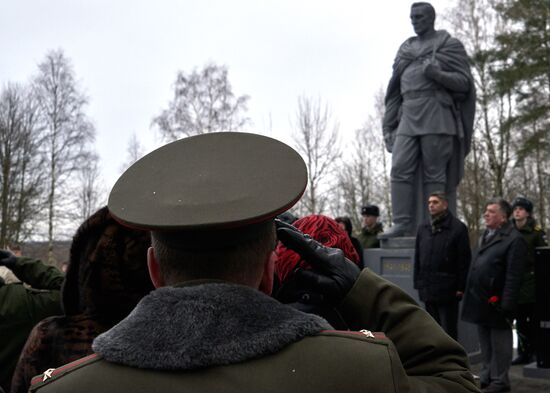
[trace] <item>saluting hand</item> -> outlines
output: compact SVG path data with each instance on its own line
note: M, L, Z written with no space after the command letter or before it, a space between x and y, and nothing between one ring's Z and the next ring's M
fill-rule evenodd
M339 249L326 247L316 241L309 236L304 234L294 227L279 220L275 220L278 238L287 248L291 249L297 253L313 267L312 271L300 269L295 274L298 281L303 285L312 289L316 292L323 295L328 302L335 305L339 304L351 289L360 273L360 269L352 262L345 257L343 251Z

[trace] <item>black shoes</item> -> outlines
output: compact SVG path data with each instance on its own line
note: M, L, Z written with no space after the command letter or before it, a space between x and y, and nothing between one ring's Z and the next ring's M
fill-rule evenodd
M532 362L532 356L524 355L520 355L518 356L512 360L511 365L520 365L527 364Z
M493 393L510 392L511 390L509 386L500 386L492 384L491 384L484 388L482 388L482 392L485 393Z

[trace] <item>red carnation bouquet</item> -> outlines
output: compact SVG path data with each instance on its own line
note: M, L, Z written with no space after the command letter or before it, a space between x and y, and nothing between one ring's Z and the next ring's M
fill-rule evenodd
M502 309L500 304L500 300L499 296L495 295L493 295L488 298L487 303L493 307L494 307L497 312L502 313Z
M492 296L488 299L488 303L494 306L496 306L498 304L499 300L500 300L498 296L494 295Z
M347 233L340 227L336 221L326 216L320 215L310 215L296 221L292 224L302 232L309 235L318 242L328 247L341 249L346 257L358 265L359 263L359 256L352 244ZM307 261L302 260L300 255L289 249L279 242L276 251L277 257L276 268L276 272L281 282L284 283L289 275L298 267L306 269L312 268Z

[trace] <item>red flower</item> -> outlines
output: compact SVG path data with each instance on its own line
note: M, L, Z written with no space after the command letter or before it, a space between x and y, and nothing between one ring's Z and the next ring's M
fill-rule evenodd
M500 300L498 296L494 295L492 296L488 299L488 303L493 305L495 304Z

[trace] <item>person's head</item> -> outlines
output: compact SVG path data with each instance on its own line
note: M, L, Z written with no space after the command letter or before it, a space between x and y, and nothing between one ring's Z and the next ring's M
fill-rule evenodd
M22 255L22 250L21 245L17 243L13 243L8 246L8 249L17 257L21 257Z
M148 252L148 263L150 275L155 287L175 284L192 280L221 280L254 287L270 293L273 281L275 236L273 219L293 206L304 192L307 182L307 170L303 160L296 151L281 142L261 135L233 132L221 132L199 135L182 139L159 148L133 164L116 183L109 197L109 208L115 217L125 225L149 229L152 233L152 246Z
M533 203L529 199L522 197L517 197L512 204L513 216L514 220L522 222L526 221L528 217L532 216L533 208Z
M172 285L181 282L204 279L218 279L258 288L262 279L268 280L273 273L272 256L276 243L275 225L272 219L249 228L223 231L214 231L208 234L197 235L193 233L179 232L172 233L158 232L152 232L152 247L149 252L149 259L154 259L160 269L153 279L156 286ZM195 238L195 245L201 245L197 247L190 244L190 238ZM264 278L263 273L269 274Z
M413 28L415 32L418 36L422 36L430 32L434 31L434 27L435 19L436 15L435 10L431 4L426 2L416 2L412 4L411 9L410 17Z
M510 204L505 200L501 198L495 198L490 200L486 203L485 210L483 217L485 222L486 227L490 229L497 229L507 222L511 214L512 210Z
M362 223L364 227L366 227L371 228L377 223L380 213L379 207L375 205L367 205L362 207L361 211L362 219Z
M106 206L97 211L85 220L76 231L71 244L65 280L62 289L62 302L65 315L74 315L82 313L92 314L110 322L118 322L127 315L144 296L154 289L149 275L147 263L147 251L151 244L151 237L148 231L126 227L113 218Z
M434 192L429 195L428 201L428 207L429 213L432 217L437 216L447 211L448 207L448 201L445 192Z
M359 256L345 230L341 228L335 220L323 215L309 215L298 220L293 224L297 229L310 236L317 241L327 247L333 248L337 248L343 251L346 257L357 264L359 263ZM276 249L276 272L282 285L293 276L291 275L297 267L308 269L310 268L310 264L294 251L289 249L283 244L279 242Z
M352 235L353 227L352 223L349 217L345 216L341 217L336 217L335 220L341 228L350 236Z

